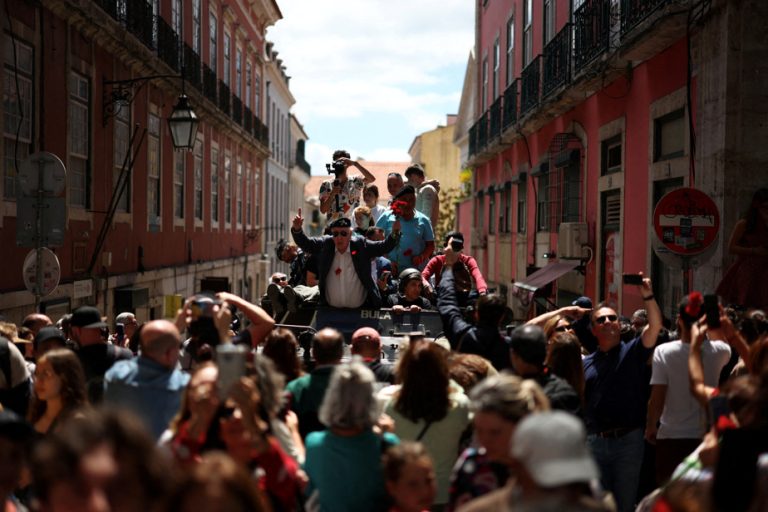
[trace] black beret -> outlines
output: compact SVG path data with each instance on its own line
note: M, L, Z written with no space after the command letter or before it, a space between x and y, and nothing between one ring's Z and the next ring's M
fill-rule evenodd
M345 217L340 217L329 224L330 229L331 228L351 228L351 221L349 218Z

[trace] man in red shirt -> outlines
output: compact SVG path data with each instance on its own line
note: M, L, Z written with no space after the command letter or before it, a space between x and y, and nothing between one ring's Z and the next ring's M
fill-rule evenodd
M445 235L445 246L451 245L455 253L458 253L458 260L453 267L456 289L460 303L464 304L472 288L472 280L479 295L486 295L488 287L475 259L463 253L464 243L464 237L462 233L455 231L451 231ZM435 287L439 286L445 260L445 254L440 254L431 258L422 272L425 292L429 296L434 296L434 291L430 283L430 278L434 275Z

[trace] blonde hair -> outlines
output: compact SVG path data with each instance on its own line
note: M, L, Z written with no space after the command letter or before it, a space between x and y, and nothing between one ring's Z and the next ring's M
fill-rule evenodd
M541 387L533 380L525 380L511 374L499 374L499 375L487 378L475 386L470 393L471 408L475 412L490 412L495 413L505 420L516 423L529 414L550 410L550 402Z

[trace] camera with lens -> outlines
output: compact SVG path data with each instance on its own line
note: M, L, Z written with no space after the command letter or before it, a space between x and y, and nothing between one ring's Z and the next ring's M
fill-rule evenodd
M344 172L346 168L345 162L341 160L337 160L330 164L326 164L327 174L335 174L338 178L338 175Z
M455 239L451 241L451 246L453 250L457 252L462 250L464 246L464 245L463 241Z

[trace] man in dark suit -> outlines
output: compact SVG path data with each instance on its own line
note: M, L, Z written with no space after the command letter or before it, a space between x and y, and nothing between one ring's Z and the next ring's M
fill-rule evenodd
M381 308L381 298L378 288L373 280L371 270L371 259L386 254L396 246L400 237L400 221L396 221L390 234L384 241L373 241L353 235L350 219L343 217L335 220L329 226L331 234L319 237L307 237L302 230L303 219L300 208L293 221L291 232L295 242L305 252L317 254L319 259L318 270L320 297L321 303L340 308L357 308L364 306L371 308Z

